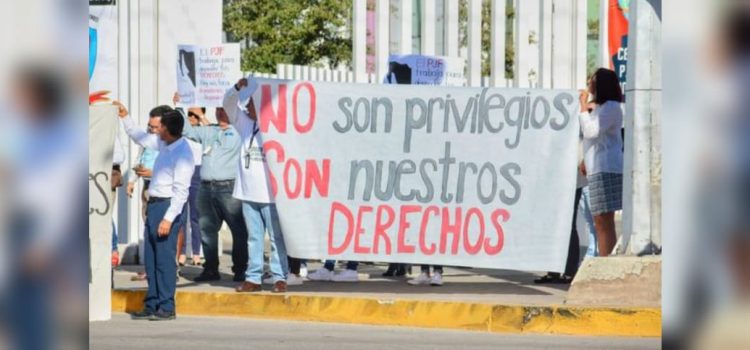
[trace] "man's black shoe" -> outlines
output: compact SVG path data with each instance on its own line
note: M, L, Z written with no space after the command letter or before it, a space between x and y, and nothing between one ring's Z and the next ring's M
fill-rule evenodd
M151 316L150 320L153 321L160 321L173 320L176 318L176 314L173 312L167 312L160 310L159 310Z
M149 320L154 314L155 313L151 310L147 309L143 309L142 311L136 312L131 314L131 319L136 320Z
M210 271L204 270L200 275L194 278L195 283L196 282L204 282L220 280L220 274L216 271Z

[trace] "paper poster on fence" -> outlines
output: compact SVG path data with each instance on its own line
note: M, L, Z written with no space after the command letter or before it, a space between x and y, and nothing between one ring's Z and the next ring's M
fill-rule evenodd
M385 83L392 84L430 85L453 86L462 86L466 85L466 81L464 73L465 64L465 60L457 57L430 56L416 55L389 55L389 69L383 81Z
M273 190L289 255L302 258L415 263L541 271L562 271L565 265L573 212L578 146L577 96L576 91L441 87L405 85L371 85L269 80L259 80L259 87L254 93Z
M180 105L186 107L220 107L223 99L224 92L236 82L236 77L241 75L240 66L240 49L239 44L225 44L213 46L178 45L177 70L176 74L178 91L180 98Z

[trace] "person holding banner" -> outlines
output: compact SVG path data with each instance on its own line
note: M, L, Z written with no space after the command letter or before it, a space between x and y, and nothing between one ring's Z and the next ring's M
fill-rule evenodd
M242 148L239 163L239 171L232 196L242 201L242 209L248 232L248 268L243 282L236 288L236 292L257 292L262 290L263 256L265 231L268 230L271 245L270 268L274 285L272 292L279 293L287 291L287 281L288 265L286 249L268 177L266 159L263 150L263 140L257 120L257 114L252 96L258 85L255 81L243 78L225 93L223 107L231 124L236 128L242 137Z
M549 272L545 275L533 281L534 283L539 284L553 283L554 284L571 284L578 270L580 262L580 253L579 238L576 221L579 207L580 200L582 195L582 189L586 183L586 177L581 173L579 168L578 175L576 192L575 190L573 217L569 242L565 271L562 275L558 272Z
M202 273L193 280L197 282L220 280L219 267L219 232L222 222L226 222L232 232L232 255L234 282L244 282L248 260L247 243L248 234L242 211L242 202L232 196L237 173L236 166L239 160L242 143L241 137L236 128L229 123L229 119L223 108L217 107L216 112L217 125L200 126L191 121L190 113L197 114L194 108L188 109L188 113L184 135L203 145L203 165L200 170L201 185L198 191L197 200L201 237L205 260ZM175 101L179 102L179 95L175 93ZM199 119L206 120L201 114Z
M119 109L118 113L126 132L133 141L144 147L160 149L155 162L149 192L150 197L148 203L145 226L144 257L148 287L144 300L144 309L132 315L133 319L164 320L175 319L176 264L175 259L177 248L176 242L178 231L184 220L183 210L187 200L189 188L195 165L192 150L182 135L185 121L179 112L172 110L165 112L156 131L156 135L150 134L136 126L125 107L120 102L115 102Z
M442 277L443 271L443 267L439 265L433 265L433 271L431 275L430 270L430 265L421 265L421 272L416 278L412 279L407 282L412 285L424 285L439 286L443 285Z
M357 271L359 263L358 261L348 261L345 270L335 274L334 271L336 260L326 260L323 267L316 270L308 275L308 279L315 281L351 282L358 282L359 276Z
M580 113L579 118L581 130L583 137L584 159L580 166L581 172L586 175L589 183L590 207L594 219L600 256L607 256L611 254L616 244L614 213L622 208L623 143L620 129L623 122L623 115L621 105L623 96L617 75L614 71L600 67L590 78L587 90L582 90L580 94ZM589 102L592 95L594 102Z
M567 257L564 273L562 275L558 272L548 272L546 275L533 281L538 284L550 283L571 284L578 270L580 263L580 246L579 233L577 227L578 212L581 211L585 219L586 215L591 216L587 203L581 203L588 200L582 197L588 185L587 179L580 166L577 170L576 192L575 190L574 203L573 217ZM579 135L578 159L579 163L583 160L582 140ZM595 231L591 228L588 233L592 236ZM594 239L589 243L595 245L596 240ZM586 219L587 223L592 220Z
M200 126L206 126L211 124L207 118L205 117L206 109L205 107L192 107L187 109L187 120L191 126L195 127ZM176 106L180 99L179 93L175 93L173 100ZM176 108L179 110L182 108Z
M190 231L192 254L191 259L193 265L197 266L201 265L201 258L200 254L201 244L200 231L198 223L198 214L196 198L198 189L200 186L200 178L195 174L200 174L201 165L196 165L189 189L188 201L183 211L186 218L185 223L179 228L177 242L178 252L176 258L179 266L184 266L187 260L186 251L186 238L185 234L189 223ZM202 152L200 145L189 139L187 141L193 152L196 163L201 157Z
M586 258L598 256L598 250L596 232L593 217L590 210L589 189L588 185L585 185L582 189L582 195L580 200L578 209L585 221L584 227L589 240L585 256Z
M186 222L180 229L178 237L178 255L177 259L180 266L184 266L186 262L186 241L185 232L187 232L188 224L190 229L192 260L193 265L201 265L201 232L199 224L199 212L197 204L197 197L198 191L201 185L200 176L202 163L203 151L202 145L188 136L186 140L192 149L196 168L195 168L191 182L186 209L187 218ZM188 116L185 125L185 129L191 126L195 126L200 125L206 108L198 108L194 107L188 109ZM175 93L173 100L175 106L179 101L179 94ZM184 114L178 107L179 113Z

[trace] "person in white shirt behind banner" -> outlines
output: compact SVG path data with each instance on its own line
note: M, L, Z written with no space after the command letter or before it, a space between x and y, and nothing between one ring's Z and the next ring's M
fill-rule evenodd
M286 292L287 286L288 263L285 245L270 185L265 155L263 151L263 139L260 133L256 110L251 96L258 84L250 85L247 79L243 78L227 91L224 97L223 105L230 122L238 131L242 138L242 147L239 164L239 170L232 196L242 201L242 209L248 232L248 266L245 279L236 289L237 292L254 292L261 291L265 231L268 230L271 245L270 268L274 285L272 291L276 293Z
M616 211L622 209L623 153L623 143L621 129L623 122L622 106L623 96L616 72L601 67L590 78L588 88L580 92L580 110L579 119L583 143L584 161L579 165L581 173L587 176L589 187L589 203L595 226L600 256L610 256L616 244L616 236L614 215Z
M179 112L172 110L165 112L155 133L151 134L136 126L134 121L128 117L128 111L121 103L115 102L119 109L119 116L126 132L134 142L144 147L160 150L153 167L151 183L148 190L149 196L145 225L144 250L144 258L148 287L144 300L144 309L132 315L133 319L170 320L175 318L176 260L177 246L176 242L179 228L184 221L183 209L188 197L188 191L195 166L193 152L187 142L182 136L184 120Z

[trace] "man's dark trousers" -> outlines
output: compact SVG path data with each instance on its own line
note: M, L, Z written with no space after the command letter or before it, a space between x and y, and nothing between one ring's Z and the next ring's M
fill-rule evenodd
M218 233L222 225L222 221L226 222L231 231L233 243L232 248L232 271L236 274L244 275L247 268L248 258L248 247L247 242L248 234L242 211L242 202L232 196L235 180L227 180L225 181L203 181L199 189L197 203L200 216L199 220L201 229L203 250L205 258L204 269L207 271L218 272L219 264L219 258L218 243L219 237Z
M171 313L175 313L175 296L177 273L176 267L177 237L179 228L183 219L183 215L178 215L173 222L168 236L158 237L158 227L170 205L170 199L162 200L151 198L148 203L146 215L144 254L145 266L147 276L148 288L144 301L144 309L155 312L159 311Z

